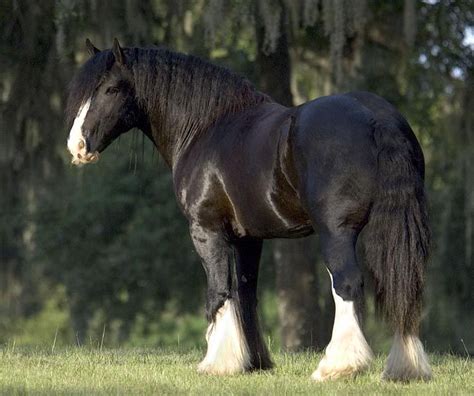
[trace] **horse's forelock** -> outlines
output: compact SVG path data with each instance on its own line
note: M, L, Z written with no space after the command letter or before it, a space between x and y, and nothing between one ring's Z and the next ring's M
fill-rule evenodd
M68 97L66 109L66 121L68 126L71 126L82 104L91 97L94 91L102 78L112 66L114 62L114 58L112 52L109 50L105 50L96 54L91 58L79 69L69 85L68 90Z

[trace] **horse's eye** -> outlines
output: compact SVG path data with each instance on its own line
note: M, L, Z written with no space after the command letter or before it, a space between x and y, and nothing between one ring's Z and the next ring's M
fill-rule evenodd
M106 90L106 95L111 95L115 94L119 92L119 88L117 87L108 87Z

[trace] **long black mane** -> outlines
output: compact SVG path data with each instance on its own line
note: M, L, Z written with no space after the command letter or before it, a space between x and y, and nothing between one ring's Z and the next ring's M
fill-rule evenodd
M225 115L237 112L260 103L272 101L270 97L256 90L250 81L223 67L212 64L198 57L174 52L164 48L124 48L127 65L133 75L137 100L151 118L159 122L161 139L168 139L179 150L193 136L208 128L214 122ZM105 50L98 53L85 63L71 83L66 115L70 127L82 103L91 96L96 88L114 65L114 57L111 50Z

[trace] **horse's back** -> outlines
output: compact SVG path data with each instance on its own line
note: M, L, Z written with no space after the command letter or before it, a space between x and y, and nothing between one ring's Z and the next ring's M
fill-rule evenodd
M175 172L175 185L185 211L206 222L218 224L228 218L237 234L264 238L298 236L312 231L312 226L325 219L316 217L315 213L322 215L350 216L350 221L357 227L363 223L373 202L377 185L377 148L373 138L377 122L393 111L388 103L379 103L373 98L374 103L365 106L361 101L366 99L345 94L320 98L295 108L289 108L273 103L266 103L222 119L202 138L193 147Z
M347 154L346 151L353 152L355 148L360 148L368 152L373 134L372 125L374 118L373 112L355 99L346 95L332 95L313 100L302 105L297 108L296 128L298 132L296 139L297 143L304 147L310 146L321 155L325 151L335 151L336 156L343 154Z

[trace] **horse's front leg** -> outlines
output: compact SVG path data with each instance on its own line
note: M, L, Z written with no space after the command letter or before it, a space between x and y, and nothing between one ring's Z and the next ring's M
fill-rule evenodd
M209 324L206 335L208 346L206 356L197 368L199 372L214 374L232 374L244 372L250 368L250 357L247 343L244 334L241 321L241 316L238 311L238 303L232 295L232 249L222 233L218 231L212 231L193 223L191 227L191 236L196 249L202 260L207 277L208 288L207 293L206 314Z
M270 355L263 338L259 324L257 309L257 289L259 265L263 242L262 240L251 238L242 238L233 242L235 258L237 293L238 306L240 311L244 334L248 347L250 358L250 369L271 369L273 365Z

